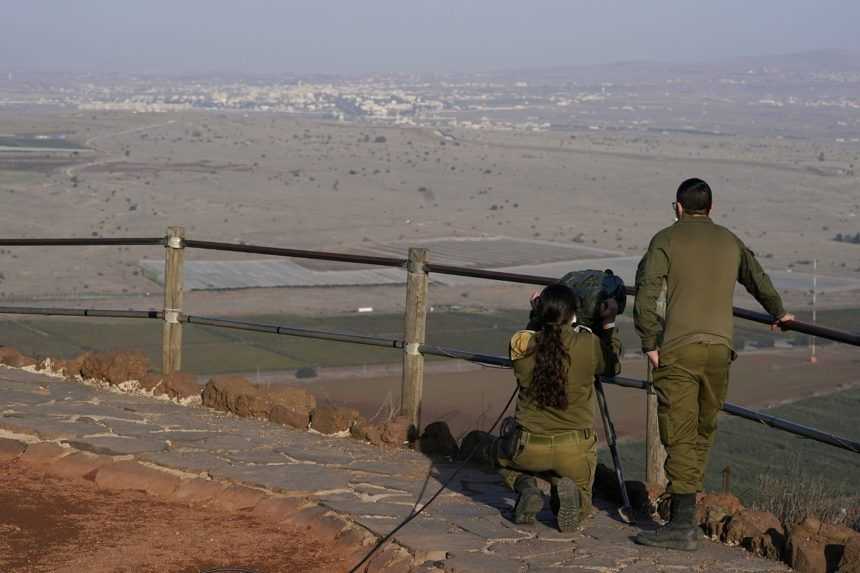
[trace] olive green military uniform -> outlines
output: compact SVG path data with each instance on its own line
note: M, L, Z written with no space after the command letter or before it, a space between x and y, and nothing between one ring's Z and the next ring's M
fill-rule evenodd
M660 365L654 371L654 384L658 397L658 417L661 440L668 454L665 466L670 493L689 494L702 490L709 449L713 443L719 411L724 403L728 386L730 364L734 358L732 305L735 283L740 282L771 315L778 319L785 314L780 296L753 254L739 238L704 215L684 214L679 221L655 235L637 271L634 316L636 328L641 338L643 351L660 350ZM665 294L665 312L660 312L658 301Z
M498 464L502 467L501 474L507 485L513 490L518 477L524 473L537 474L548 479L555 477L568 477L574 481L580 493L580 515L585 518L591 511L591 492L596 466L596 435L593 429L593 418L595 399L594 379L596 375L616 375L619 368L620 339L614 331L609 334L610 342L604 345L596 335L586 331L578 332L568 325L562 328L562 339L570 357L567 385L568 407L564 409L542 407L535 401L531 386L535 362L536 339L541 335L529 330L518 331L511 339L510 354L519 388L516 418L521 433L519 447L512 459L498 458Z

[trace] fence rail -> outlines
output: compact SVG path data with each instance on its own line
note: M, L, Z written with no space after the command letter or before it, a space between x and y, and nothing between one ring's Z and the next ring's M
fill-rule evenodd
M405 340L336 331L320 330L245 321L180 314L179 321L188 324L338 342L402 350L406 345ZM772 428L852 452L860 454L860 442L825 432L781 418L726 402L722 409L727 414L763 424ZM86 309L0 306L0 314L126 318L137 318L158 319L163 318L163 312L154 310L144 311L118 311L106 309ZM508 357L478 353L435 345L423 344L418 347L420 354L464 360L478 364L503 368L512 368L512 362ZM626 388L648 390L648 382L641 380L618 376L601 378L602 382Z
M420 407L423 388L423 356L428 355L459 359L490 366L510 368L512 363L507 357L475 353L464 350L431 345L424 342L426 323L428 274L434 273L523 284L550 285L559 279L552 277L479 269L429 262L425 249L410 249L408 258L387 257L186 239L182 227L170 227L166 237L0 239L0 247L55 246L166 246L165 301L163 310L121 310L11 306L0 306L0 314L155 319L164 320L162 371L168 372L178 369L181 362L181 324L188 324L390 348L403 351L404 362L401 410L410 416L416 426L420 424ZM189 315L182 312L182 253L186 248L321 260L399 268L407 272L407 303L415 309L407 309L403 340L343 332L317 330L218 318ZM726 402L723 408L724 413L764 424L775 429L860 454L860 442L855 441ZM848 332L792 320L782 329L860 347L860 333ZM734 307L734 316L762 324L774 324L775 318L766 313ZM603 382L629 388L650 391L650 382L622 377L604 378ZM657 475L652 467L660 457L648 455L648 475ZM652 400L647 400L650 415L654 414ZM627 295L635 296L635 288L627 287ZM654 435L647 442L658 443Z

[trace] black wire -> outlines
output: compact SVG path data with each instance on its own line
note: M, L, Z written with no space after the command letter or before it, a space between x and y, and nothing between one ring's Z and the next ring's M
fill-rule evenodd
M416 511L415 509L398 525L381 539L377 543L356 565L349 570L349 573L355 573L394 535L419 515L437 499L459 473L471 460L480 448L482 444L477 444L465 459L457 466L452 474L443 482L439 488L428 500L425 504ZM497 418L490 428L488 433L492 433L504 416L517 394L519 388L515 388L509 399ZM414 507L417 507L421 500L420 494Z

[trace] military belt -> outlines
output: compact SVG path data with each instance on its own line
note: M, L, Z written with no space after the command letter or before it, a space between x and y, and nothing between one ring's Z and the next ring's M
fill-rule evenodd
M571 431L557 434L549 435L536 434L528 432L524 430L521 431L521 438L525 444L544 445L551 445L579 439L590 439L593 434L593 429L577 429Z

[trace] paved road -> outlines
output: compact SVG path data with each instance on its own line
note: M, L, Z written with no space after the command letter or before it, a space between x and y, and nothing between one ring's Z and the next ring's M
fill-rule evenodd
M6 432L31 433L43 439L61 441L80 449L104 454L131 455L148 462L223 479L237 480L293 495L307 496L381 536L410 512L427 479L425 499L454 468L450 464L436 465L420 454L406 450L383 450L348 439L331 438L213 412L201 407L188 407L146 397L113 392L0 366L0 425ZM513 499L495 475L471 468L458 477L453 488L394 538L414 554L421 571L480 572L621 572L626 573L700 571L749 572L786 571L781 564L754 558L743 550L706 542L703 550L693 555L638 547L629 540L637 529L614 520L604 507L581 533L564 537L553 530L548 510L538 516L542 523L532 527L517 526L508 520Z

